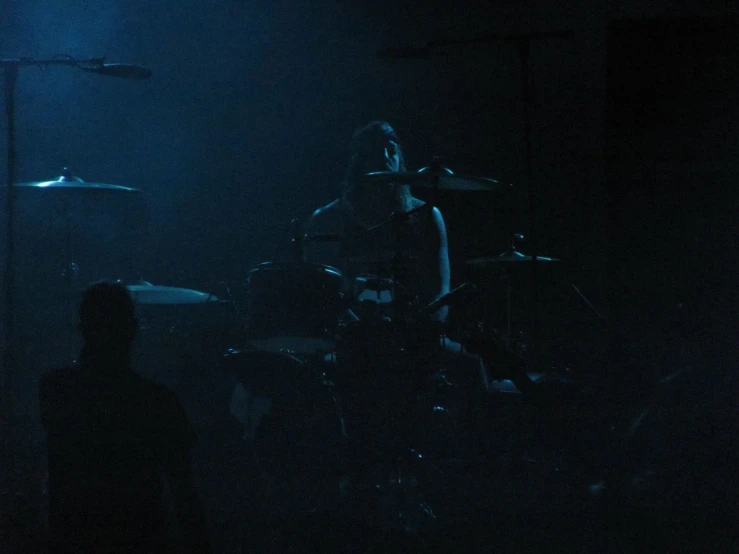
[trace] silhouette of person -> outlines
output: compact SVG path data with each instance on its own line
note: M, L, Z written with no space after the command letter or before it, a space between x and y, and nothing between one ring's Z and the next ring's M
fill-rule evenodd
M176 544L190 552L208 552L210 548L205 515L191 478L188 456L197 439L185 413L174 393L131 370L130 354L137 327L134 304L127 290L119 284L103 282L91 285L84 293L79 308L79 326L84 342L77 365L54 370L43 376L40 385L40 407L47 438L49 482L49 547L53 553L173 552ZM173 507L180 529L179 539L167 522Z

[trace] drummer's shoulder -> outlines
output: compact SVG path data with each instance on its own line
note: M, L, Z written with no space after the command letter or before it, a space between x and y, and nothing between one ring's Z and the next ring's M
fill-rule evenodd
M431 220L438 226L444 227L444 219L441 211L438 207L434 206L431 210ZM416 197L411 197L411 208L412 210L420 208L428 204L426 202Z

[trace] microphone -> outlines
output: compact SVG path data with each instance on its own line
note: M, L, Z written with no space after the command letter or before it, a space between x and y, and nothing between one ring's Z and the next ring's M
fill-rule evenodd
M81 67L82 70L89 72L107 76L140 80L148 78L152 75L152 71L147 67L138 65L126 64L115 64L102 64L85 67Z
M291 242L296 259L300 262L304 262L304 242L305 238L302 221L296 218L292 220L290 224L292 233Z
M421 47L392 47L379 50L376 54L378 58L385 59L428 59L435 55L443 55L443 53L437 51L433 51L427 46L423 46Z
M449 292L428 304L425 309L425 313L432 314L444 306L451 305L458 303L460 299L471 293L476 293L478 289L475 285L468 283L463 283Z

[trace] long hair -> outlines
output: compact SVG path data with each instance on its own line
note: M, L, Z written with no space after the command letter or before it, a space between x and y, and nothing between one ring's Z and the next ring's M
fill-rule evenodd
M406 172L406 165L402 149L397 135L391 125L384 121L373 121L355 130L350 143L350 154L349 161L342 185L342 199L351 204L353 194L356 187L357 177L372 171L376 171L376 166L373 159L382 149L388 140L392 140L398 145L397 150L399 158L399 171ZM397 209L401 211L410 211L412 204L412 199L409 185L396 185L393 190L393 194Z

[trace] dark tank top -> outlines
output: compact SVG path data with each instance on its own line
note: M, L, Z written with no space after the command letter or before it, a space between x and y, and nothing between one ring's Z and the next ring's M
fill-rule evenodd
M338 201L316 212L310 226L310 232L317 234L339 234L343 240L332 245L318 245L309 256L309 261L331 265L340 270L345 277L347 289L355 288L357 280L365 276L382 279L393 279L409 300L423 304L432 301L439 293L440 286L439 269L439 253L440 241L439 232L430 209L423 209L392 224L388 222L377 226L369 230L362 226Z

